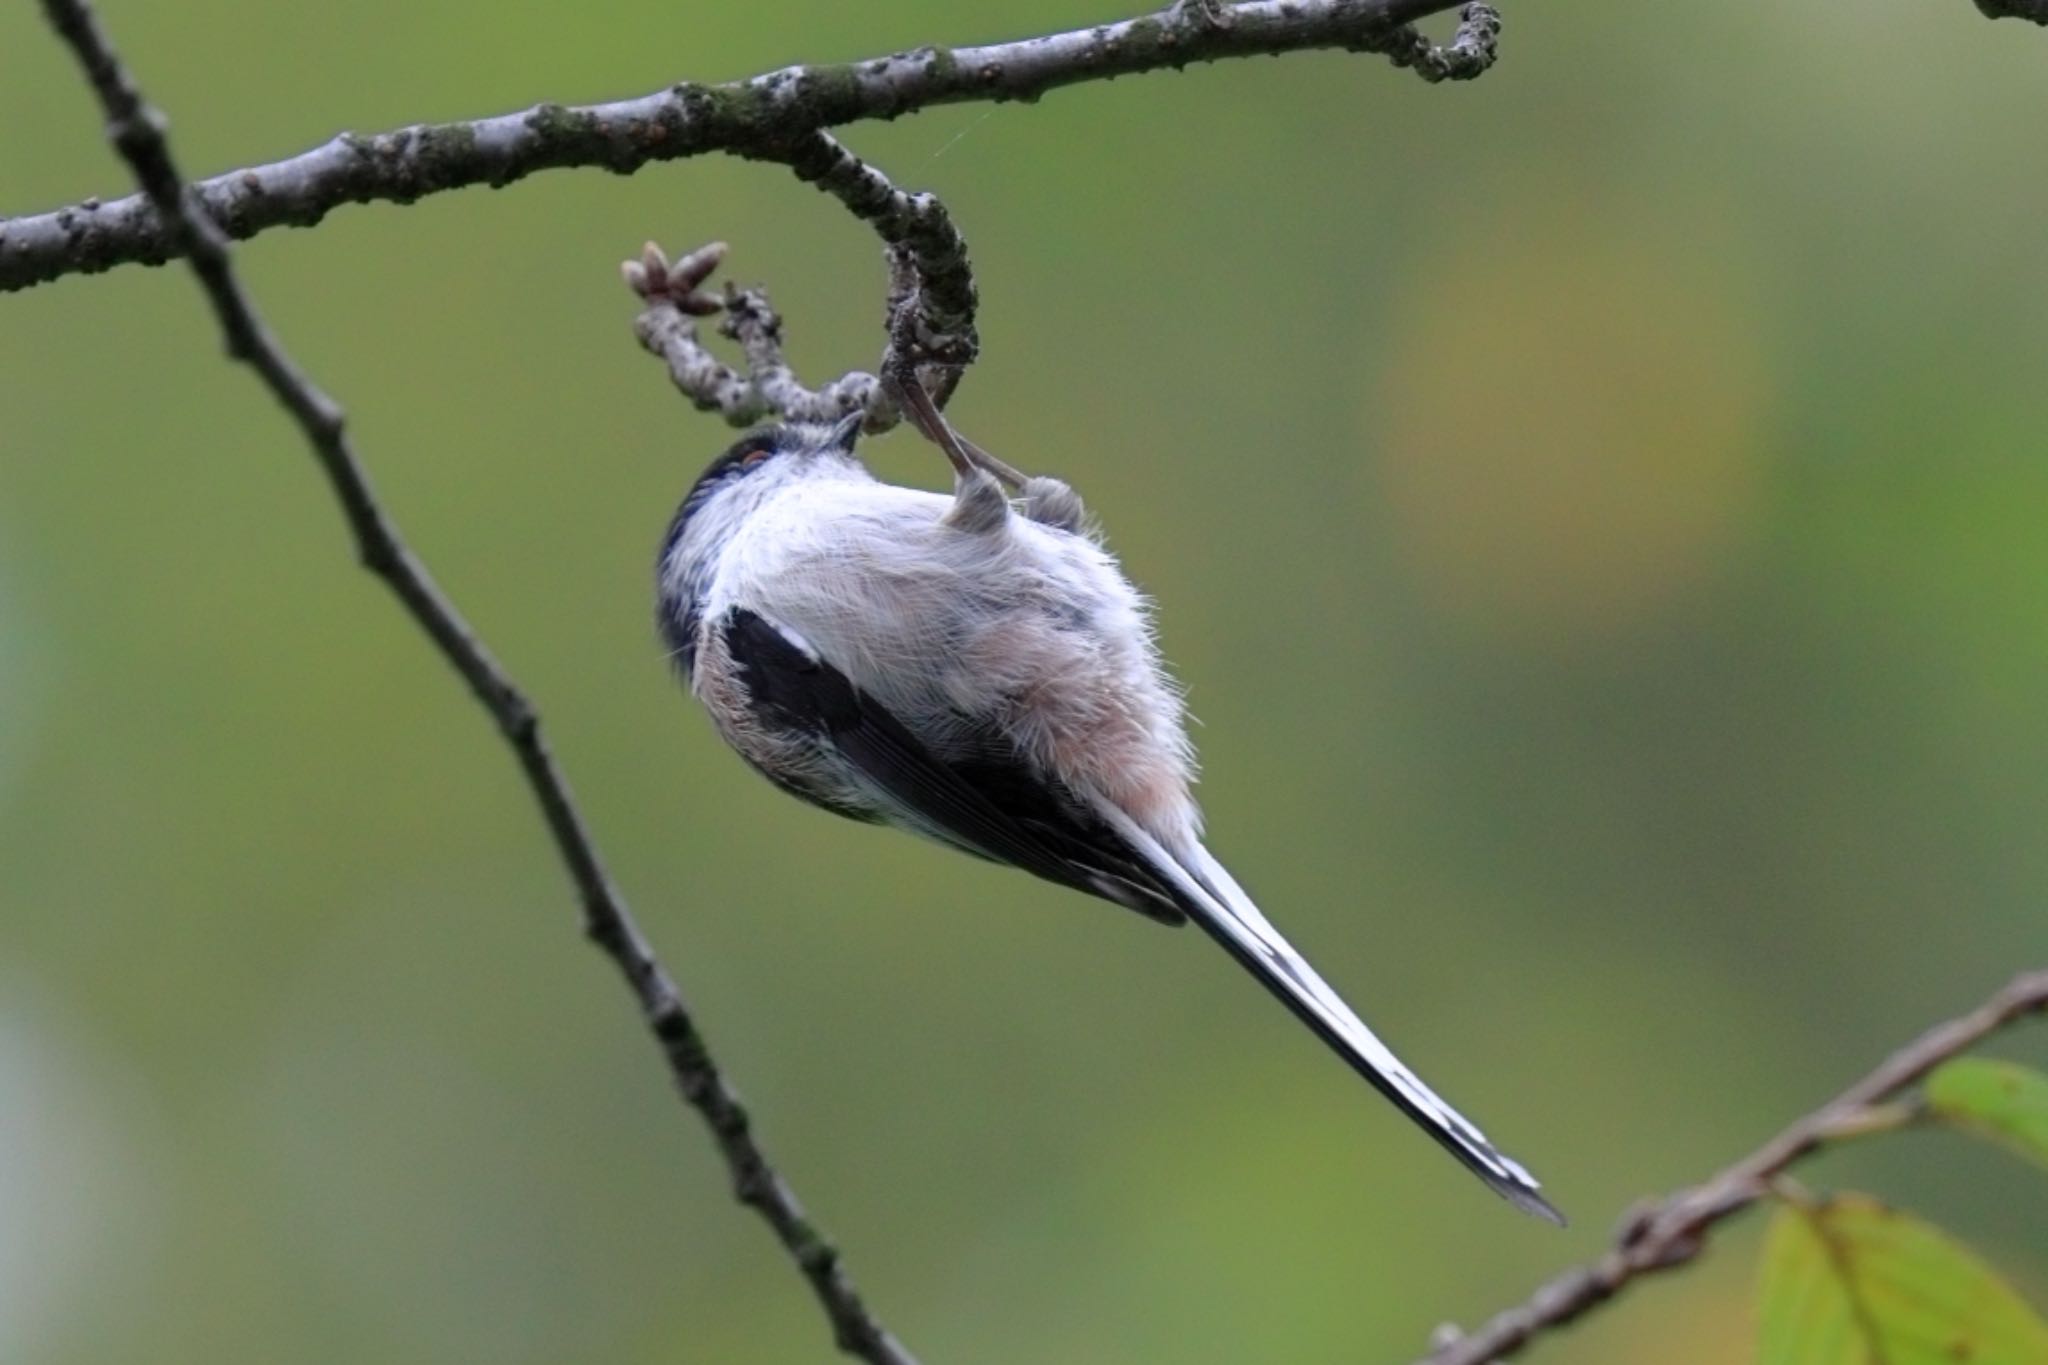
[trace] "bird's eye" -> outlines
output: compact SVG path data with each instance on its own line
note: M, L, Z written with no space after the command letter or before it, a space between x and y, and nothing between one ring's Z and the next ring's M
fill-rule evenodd
M757 466L769 458L773 453L773 448L764 446L750 451L742 457L740 462L742 466L749 467Z

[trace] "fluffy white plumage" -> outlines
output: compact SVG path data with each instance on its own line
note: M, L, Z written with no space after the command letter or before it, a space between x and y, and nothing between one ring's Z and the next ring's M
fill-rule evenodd
M1077 788L1101 791L1167 844L1182 845L1199 834L1199 814L1189 791L1194 765L1178 690L1169 682L1154 644L1146 604L1095 539L1012 515L986 532L964 532L947 520L954 498L879 482L852 458L818 454L800 462L775 459L705 506L669 557L668 574L681 574L710 545L716 545L702 609L707 621L741 605L792 631L943 756L974 737L960 733L959 717L993 718L1024 753Z
M1078 527L1079 503L1063 485L1035 480L1019 510L985 472L965 473L952 497L878 482L850 452L851 429L785 428L714 463L677 517L658 569L666 630L688 660L691 686L733 748L782 786L841 813L875 819L1023 867L1167 919L1191 916L1348 1061L1495 1189L1523 1209L1557 1220L1528 1171L1501 1153L1387 1049L1284 939L1201 843L1200 815L1189 790L1194 766L1180 699L1153 641L1147 604L1093 534ZM980 796L959 791L957 772L983 772L993 752L1045 793L1033 800L1066 804L1110 853L1101 875L1058 872L994 846L958 813ZM790 673L830 676L863 706L897 722L937 786L904 780L806 716ZM781 665L766 663L730 626L739 620L764 622ZM1139 869L1119 874L1117 857Z

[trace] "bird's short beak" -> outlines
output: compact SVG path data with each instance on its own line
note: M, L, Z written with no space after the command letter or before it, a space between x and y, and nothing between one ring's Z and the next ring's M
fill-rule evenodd
M827 448L849 454L853 452L867 416L864 409L850 414L834 426L831 430Z

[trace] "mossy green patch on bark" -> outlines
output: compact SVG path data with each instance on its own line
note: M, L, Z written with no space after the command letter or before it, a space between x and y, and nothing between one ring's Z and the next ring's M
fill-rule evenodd
M470 124L423 125L415 134L415 162L417 179L434 187L459 185L475 178L477 167L477 134Z

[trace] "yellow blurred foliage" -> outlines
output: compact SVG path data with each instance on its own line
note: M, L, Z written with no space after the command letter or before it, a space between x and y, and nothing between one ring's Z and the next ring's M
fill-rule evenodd
M1626 209L1537 191L1466 214L1467 230L1446 237L1397 305L1388 367L1366 414L1370 444L1381 453L1371 494L1389 503L1402 557L1430 604L1507 639L1612 631L1641 620L1726 563L1757 508L1769 396L1758 319L1744 304L1741 244L1692 215L1650 222Z

